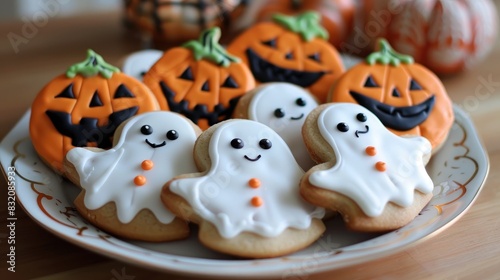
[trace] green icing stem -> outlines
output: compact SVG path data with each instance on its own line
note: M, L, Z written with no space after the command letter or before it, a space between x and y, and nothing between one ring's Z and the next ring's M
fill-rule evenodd
M371 53L366 59L366 62L370 65L378 64L387 65L389 64L393 66L399 66L400 63L407 64L413 64L415 60L411 56L398 53L394 51L388 42L384 39L378 39L377 44L378 42L379 50L380 51Z
M321 26L320 21L321 17L317 12L309 11L301 14L297 16L288 16L281 14L273 14L273 21L289 30L301 35L302 39L308 42L315 38L321 38L327 40L329 35L327 31Z
M216 27L213 27L202 32L198 40L192 40L182 45L182 47L190 49L193 53L195 60L205 59L223 67L228 67L232 63L236 63L241 62L239 58L228 53L226 51L218 42L220 38L221 34L220 28Z
M106 79L110 79L114 73L120 72L120 69L105 62L103 58L91 49L90 48L87 52L87 57L84 61L77 63L73 65L67 70L66 75L68 78L72 78L79 74L85 77L90 77L95 76L99 74Z

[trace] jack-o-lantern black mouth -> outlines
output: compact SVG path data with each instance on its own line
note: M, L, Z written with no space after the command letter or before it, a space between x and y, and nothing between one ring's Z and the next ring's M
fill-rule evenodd
M162 147L166 145L166 141L161 142L163 143L158 144L151 142L147 139L145 139L145 141L150 147L154 148L158 148Z
M350 91L351 96L361 105L366 108L378 117L380 120L386 127L400 131L410 130L424 122L428 117L435 103L435 96L433 95L421 103L413 106L405 106L399 107L393 106L383 103L359 93L354 91Z
M210 126L219 122L225 120L229 119L232 115L238 101L241 96L234 97L229 101L229 105L226 109L222 104L215 105L212 112L210 112L206 105L199 104L195 106L192 110L189 109L189 105L188 101L184 100L177 102L174 99L176 95L174 91L167 86L165 82L161 81L160 83L160 87L164 96L165 96L170 111L182 114L188 118L196 124L198 124L199 119L206 119Z
M112 145L111 139L117 127L124 121L135 115L139 108L136 106L119 111L113 112L108 118L109 120L107 124L103 126L98 126L98 118L82 118L78 124L73 124L71 120L71 115L70 113L51 110L47 110L46 114L49 118L56 129L61 135L71 138L72 142L71 145L77 147L86 147L90 141L97 144L97 147L104 149L109 149Z
M249 63L249 67L256 80L263 83L268 82L287 82L306 88L310 86L320 79L327 72L321 71L317 72L305 71L301 71L279 67L267 61L261 57L254 51L250 48L247 48L246 53Z
M244 155L244 158L248 160L253 162L258 161L261 157L261 155L259 155L255 158L251 158L246 155Z

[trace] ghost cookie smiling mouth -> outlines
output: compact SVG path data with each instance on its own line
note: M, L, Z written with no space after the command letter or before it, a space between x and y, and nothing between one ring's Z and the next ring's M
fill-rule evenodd
M152 126L148 125L143 125L140 130L142 134L146 135L150 135L153 133L153 129ZM166 145L166 141L165 140L159 144L157 143L152 142L146 138L145 141L150 147L154 148L158 148L162 147ZM176 130L169 130L166 135L167 139L172 140L176 140L179 136Z

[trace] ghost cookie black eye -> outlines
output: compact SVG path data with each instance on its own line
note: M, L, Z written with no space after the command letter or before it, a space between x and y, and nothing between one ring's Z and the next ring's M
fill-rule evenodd
M271 148L272 146L272 142L268 139L262 139L259 141L259 145L262 149L266 149L266 150Z
M341 132L347 132L349 130L349 126L345 123L344 122L340 122L339 124L338 122L337 129Z
M306 105L306 101L302 98L297 98L295 102L296 104L297 105L302 107Z
M282 110L284 109L278 108L274 111L274 116L278 118L281 118L285 116L285 112Z
M365 122L367 121L367 117L366 115L362 113L358 113L356 116L356 119L361 122Z
M244 145L243 141L239 138L236 138L232 139L230 143L232 147L236 149L240 149L244 147Z
M177 131L175 130L169 130L166 135L167 139L172 140L174 140L178 139L179 135Z
M149 135L153 133L153 128L149 125L143 125L140 130L142 134L147 135Z

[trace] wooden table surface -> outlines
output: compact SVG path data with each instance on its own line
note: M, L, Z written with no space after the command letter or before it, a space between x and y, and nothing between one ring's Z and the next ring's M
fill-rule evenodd
M451 97L455 103L464 105L474 122L488 152L491 166L488 179L482 191L472 207L454 224L436 236L390 256L366 263L325 273L310 275L308 279L399 279L403 278L460 279L500 279L500 75L500 44L497 44L487 60L475 68L462 74L444 79L444 83ZM139 43L125 34L120 18L116 13L91 17L64 19L49 19L45 25L36 28L25 41L19 42L16 53L12 44L6 39L9 32L22 35L24 23L0 23L1 36L0 45L0 140L4 137L28 108L41 87L76 61L81 61L86 48L92 48L101 54L110 62L117 62L122 56L140 48ZM130 279L192 279L179 276L160 273L104 257L64 241L44 230L19 209L16 214L18 219L16 226L16 273L7 273L6 262L7 247L6 208L7 184L4 178L0 176L0 267L0 279L28 279L40 277L44 279L115 279L123 269ZM477 90L489 89L486 94ZM490 81L486 88L483 81Z

